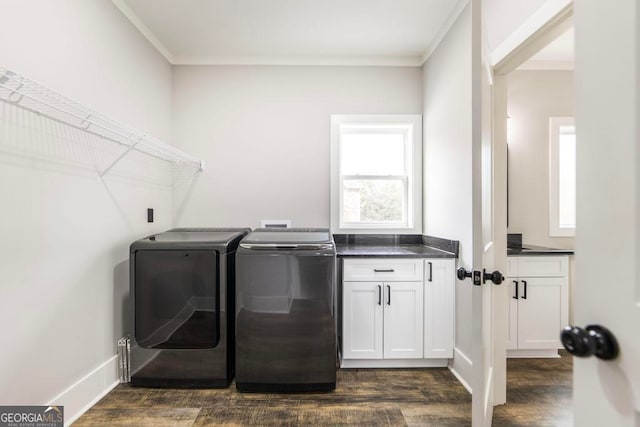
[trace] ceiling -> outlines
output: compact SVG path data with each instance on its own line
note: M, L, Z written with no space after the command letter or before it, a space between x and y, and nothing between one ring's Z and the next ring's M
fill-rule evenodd
M297 64L320 65L421 65L440 40L466 4L465 0L146 0L111 0L172 64Z
M519 27L543 8L547 3L551 3L555 0L482 0L483 16L486 21L486 40L492 51L498 47L515 32L518 31Z
M574 30L572 27L524 63L519 69L532 70L572 70L574 67Z
M384 65L421 66L436 47L469 0L111 0L123 13L172 64L263 64L286 65ZM483 0L483 13L489 50L495 53L510 43L513 35L520 33L555 3L567 3L571 0ZM527 63L531 68L547 64L572 64L573 33L567 34L534 57Z

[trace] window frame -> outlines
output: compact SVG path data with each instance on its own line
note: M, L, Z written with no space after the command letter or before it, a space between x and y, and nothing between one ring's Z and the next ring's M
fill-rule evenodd
M422 115L331 115L331 182L330 195L331 229L333 233L350 234L364 234L368 233L385 234L422 234ZM406 175L342 175L341 170L342 163L341 152L341 141L342 129L344 125L351 127L384 125L395 126L405 129L405 156ZM407 200L403 202L403 207L406 203L406 217L402 224L398 223L386 223L368 222L350 223L342 221L343 195L343 182L350 179L363 180L401 180Z
M559 149L560 131L561 127L573 126L575 130L575 121L574 117L565 116L549 117L549 235L552 237L575 237L575 227L560 227L560 220L559 179L560 175L559 170L560 165L559 158ZM576 151L577 149L577 139L576 141Z

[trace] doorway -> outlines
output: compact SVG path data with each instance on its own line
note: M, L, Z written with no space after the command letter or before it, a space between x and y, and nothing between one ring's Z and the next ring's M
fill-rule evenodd
M555 118L569 118L573 116L573 43L572 10L569 6L523 42L494 66L494 121L496 141L508 146L508 220L509 246L539 247L550 250L549 255L567 255L565 293L561 292L562 282L540 284L556 286L545 288L552 302L562 298L565 312L560 311L562 304L549 313L533 310L529 319L513 316L514 300L527 298L527 284L532 291L532 282L514 277L508 279L510 320L507 330L507 344L503 354L509 357L557 357L560 329L570 321L569 298L571 286L572 268L573 237L556 235L552 229L554 201L558 200L557 188L558 174L553 172L558 166L554 165L553 146L550 142L550 126ZM520 351L517 346L527 349L527 340L520 339L513 343L513 334L519 320L538 326L535 315L540 318L540 323L549 322L551 335L547 334L546 350L536 349L536 345L528 346L533 351ZM575 196L575 169L561 176L566 188L573 186ZM508 396L505 390L496 390L496 402L505 401L508 405L515 396ZM537 359L526 359L516 362L510 358L508 368L530 361L534 366ZM575 126L573 132L573 165L575 165ZM508 255L525 255L524 250L520 253L511 251ZM566 177L572 174L573 181L567 185ZM572 212L575 222L575 198ZM526 260L533 258L523 256L515 258ZM562 194L563 200L567 198L565 190ZM566 152L563 159L566 165Z

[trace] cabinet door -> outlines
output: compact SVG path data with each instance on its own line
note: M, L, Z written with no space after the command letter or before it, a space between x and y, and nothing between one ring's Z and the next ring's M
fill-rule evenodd
M508 292L509 299L507 303L508 317L506 350L518 349L518 303L520 295L520 284L517 278L508 277L505 282L509 287L509 294Z
M423 353L423 282L385 282L383 291L384 321L384 359L423 358Z
M454 260L425 260L424 297L424 358L453 358L455 290Z
M518 349L547 349L562 348L559 338L559 331L568 323L568 281L566 277L548 278L532 278L520 277L520 289L518 303Z
M343 293L343 359L381 359L383 355L383 303L384 299L382 282L344 282Z

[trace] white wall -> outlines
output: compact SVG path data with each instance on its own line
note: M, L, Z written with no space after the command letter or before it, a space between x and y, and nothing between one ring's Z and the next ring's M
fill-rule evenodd
M2 240L0 247L0 335L4 341L0 357L0 404L64 404L67 420L115 381L115 340L127 330L130 316L123 307L128 301L128 244L136 238L171 225L172 193L166 184L168 174L163 168L144 160L134 167L130 159L100 183L93 162L104 163L107 155L95 148L98 141L0 102L0 233ZM108 0L79 1L75 0L41 1L2 1L3 22L0 28L0 64L24 75L78 101L168 142L171 137L171 67ZM156 208L157 223L146 224L146 207ZM100 366L98 370L74 388L67 389Z
M424 223L424 234L460 241L460 254L458 264L468 269L473 267L472 204L472 117L471 16L471 8L467 6L423 68L424 130ZM456 285L456 337L455 346L457 359L454 367L467 379L470 365L458 365L458 361L472 358L471 335L471 286L467 283Z
M549 237L549 116L573 116L574 110L573 71L514 71L508 75L509 153L509 233L523 233L523 241L526 243L551 247L572 249L574 245L574 237Z
M294 227L329 226L330 114L420 114L422 109L421 68L351 67L244 66L179 66L174 68L173 98L174 140L177 146L206 160L207 171L197 178L193 186L180 188L175 192L174 205L177 226L242 226L259 227L261 219L292 219Z

